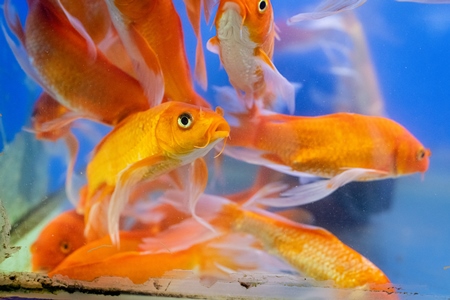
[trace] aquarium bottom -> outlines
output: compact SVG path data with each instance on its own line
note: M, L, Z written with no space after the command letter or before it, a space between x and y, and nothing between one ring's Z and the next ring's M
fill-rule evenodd
M83 297L95 299L109 297L117 299L117 297L129 299L146 297L167 298L186 298L197 299L201 298L228 299L316 299L425 299L442 299L432 296L432 298L412 292L408 292L403 288L396 288L397 292L390 294L379 292L356 289L339 289L333 288L330 282L322 282L307 278L290 275L275 274L254 274L248 275L241 273L231 274L229 280L220 280L214 283L202 282L192 271L171 271L164 278L150 279L145 283L137 285L132 283L129 279L114 277L103 277L90 282L72 280L64 276L55 276L51 279L47 276L35 273L17 272L0 274L0 297L16 298L62 299Z

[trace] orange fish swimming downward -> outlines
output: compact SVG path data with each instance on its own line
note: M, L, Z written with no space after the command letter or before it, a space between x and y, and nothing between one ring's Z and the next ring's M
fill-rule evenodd
M83 202L87 222L86 227L86 233L91 237L100 237L109 232L114 243L119 242L117 237L119 216L133 187L142 180L152 180L179 167L189 164L208 153L215 145L229 135L229 125L221 115L208 109L197 107L185 103L172 101L162 104L144 112L134 114L126 119L112 130L97 146L93 157L87 168L87 187L86 196ZM194 177L191 182L203 186L204 178L198 180ZM110 203L103 201L110 196ZM108 220L105 225L104 219L107 215ZM199 172L200 176L205 176L204 172ZM106 224L109 229L105 231Z
M206 107L210 107L208 102L195 92L191 78L190 71L184 47L184 40L181 22L172 1L162 0L145 1L115 0L106 0L113 21L124 44L135 65L139 79L145 88L147 78L157 77L158 70L162 74L165 100L170 101L179 101ZM160 66L153 66L155 58ZM143 71L145 65L148 70ZM202 75L206 78L206 74Z
M254 164L263 165L281 172L297 176L316 176L331 179L318 181L308 184L302 185L284 193L284 202L264 204L279 206L291 206L309 203L321 199L347 183L354 181L374 180L401 176L419 172L424 173L428 168L430 152L406 129L394 121L387 118L346 113L339 113L315 117L289 116L256 110L248 114L236 114L239 124L233 124L231 128L231 139L224 153L238 159Z
M278 97L292 114L295 108L295 87L285 79L277 70L271 60L273 55L274 45L274 40L276 36L276 27L274 21L272 5L269 0L221 0L215 18L215 23L217 34L208 41L207 48L218 55L229 77L229 81L249 108L257 101L262 100L262 107L273 107Z

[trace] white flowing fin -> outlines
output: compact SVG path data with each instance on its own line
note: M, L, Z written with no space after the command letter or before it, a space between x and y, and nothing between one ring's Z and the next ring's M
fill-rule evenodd
M264 79L266 86L267 93L266 97L273 98L274 104L273 102L272 107L278 110L280 106L281 107L286 106L290 114L293 114L295 110L295 94L296 90L302 86L298 84L294 84L290 82L284 77L280 74L267 55L261 50L260 50L258 55L256 59L258 60L261 67L264 75Z
M83 25L78 19L74 17L66 10L64 6L61 2L60 0L56 0L67 18L69 22L76 31L83 37L87 44L89 58L93 60L96 60L97 56L97 47L94 42L90 36L87 32Z
M145 158L129 166L120 172L117 176L117 180L115 188L113 192L108 210L108 232L111 238L112 243L119 246L119 222L120 216L128 200L133 187L140 181L141 181L149 170L150 166L156 169L165 169L164 163L167 161L163 155L158 155Z
M190 174L189 178L191 178L187 185L188 191L188 201L189 211L193 218L198 222L215 233L215 229L206 221L197 215L195 209L198 201L205 190L207 185L208 179L208 169L205 161L203 158L199 158L190 164L189 172Z
M64 137L67 147L69 151L69 159L67 167L67 173L65 183L66 194L70 202L76 207L78 206L78 201L79 197L77 191L75 191L73 181L74 169L79 149L79 144L77 139L74 134L69 131Z
M290 186L281 182L273 182L264 186L260 189L241 206L244 208L249 207L255 204L256 203L260 203L260 200L268 197L274 194L278 194L285 190Z
M387 172L369 169L357 168L350 168L328 180L321 180L311 183L295 187L281 194L281 199L262 199L258 201L261 204L276 207L289 207L303 205L317 201L329 195L339 188L348 183L363 178L371 177L372 178L380 178L387 175Z
M187 249L197 244L205 242L221 235L219 232L210 230L198 222L196 219L191 218L170 227L170 228L151 238L144 238L143 243L139 246L143 251L143 253L172 253Z
M287 22L290 25L299 22L307 20L314 20L323 18L332 15L345 11L355 9L363 4L368 0L326 0L320 4L313 12L301 13L296 15L289 18Z

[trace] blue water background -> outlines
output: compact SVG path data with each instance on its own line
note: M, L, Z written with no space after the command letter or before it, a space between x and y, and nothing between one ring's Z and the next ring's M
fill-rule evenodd
M398 180L396 198L391 210L375 216L368 226L340 232L340 238L365 255L386 272L393 282L424 294L450 295L450 270L444 268L450 265L450 81L450 5L430 5L398 2L390 0L370 0L356 11L364 26L388 115L411 131L424 145L432 150L431 164L423 182L418 175ZM29 124L32 105L41 91L21 70L2 36L0 40L0 111L7 141L11 141L16 133ZM326 71L326 60L320 55L304 57L300 55L277 55L276 48L274 62L280 72L292 81L304 83L297 96L297 114L308 115L319 115L331 112L329 106L319 105L312 100L309 87L332 94L334 82ZM220 68L219 58L205 49L208 71L209 85L229 85L225 71ZM273 3L277 22L283 22L286 18L307 8L313 8L315 1L309 1L310 5L299 5L300 1L279 1ZM190 26L186 21L184 8L181 0L175 0L176 4L184 23L187 53L193 67L195 40ZM13 1L23 20L26 13L25 1ZM209 24L203 27L204 42L215 33ZM199 91L213 102L215 96L211 88L206 92Z

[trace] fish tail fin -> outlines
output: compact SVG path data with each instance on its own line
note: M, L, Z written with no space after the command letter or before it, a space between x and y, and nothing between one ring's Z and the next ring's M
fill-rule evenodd
M200 28L201 14L201 7L202 1L196 0L184 0L188 17L197 39L196 51L195 66L194 72L195 78L203 90L207 90L207 78L206 65L204 55L203 45L201 32Z

